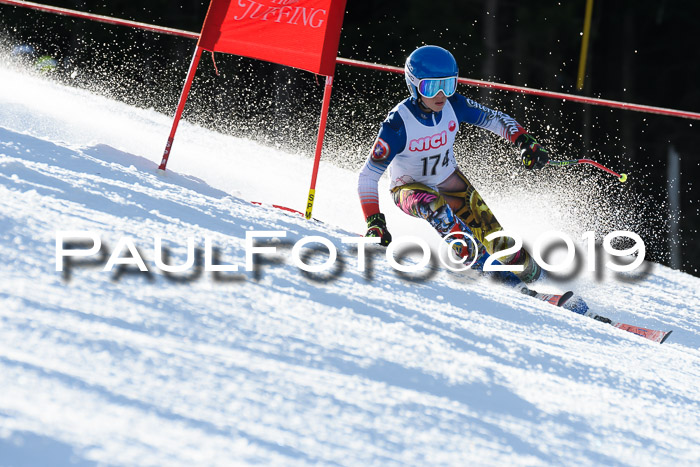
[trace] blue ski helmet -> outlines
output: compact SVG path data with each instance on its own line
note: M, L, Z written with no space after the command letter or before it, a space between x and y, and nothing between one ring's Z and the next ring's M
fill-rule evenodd
M418 99L419 95L417 87L422 79L431 78L440 78L457 77L459 73L456 60L450 52L442 47L430 45L426 45L418 48L410 54L405 63L405 78L410 92L413 98Z

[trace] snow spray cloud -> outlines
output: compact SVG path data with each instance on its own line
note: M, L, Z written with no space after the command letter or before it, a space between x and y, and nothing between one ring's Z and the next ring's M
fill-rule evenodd
M170 264L168 251L163 245L163 238L159 236L152 238L153 266L149 269L143 256L131 237L125 236L120 238L110 254L96 231L57 231L55 247L56 271L64 273L64 279L69 279L71 269L76 266L103 265L102 272L113 272L116 265L120 270L127 266L149 275L153 267L166 275L187 273L198 267L198 258L204 257L204 272L220 273L240 272L239 264L219 264L214 244L209 236L204 238L204 252L195 249L195 237L187 237L185 242L187 250L185 262L177 265ZM306 273L326 273L335 267L338 260L338 248L334 242L324 236L306 236L296 241L291 249L289 258L293 266ZM431 262L432 250L424 239L414 236L397 237L384 251L386 261L390 267L401 274L421 274ZM573 240L565 233L557 231L549 231L539 237L532 247L532 257L545 271L560 272L570 269L577 253ZM632 231L615 231L605 235L602 245L605 252L614 257L625 257L636 256L631 262L623 264L607 260L605 267L617 272L631 272L643 263L646 249L642 238ZM285 230L263 231L246 231L243 242L244 258L244 271L250 272L256 271L256 259L264 255L273 256L278 254L279 239L288 237ZM490 241L506 236L514 241L512 247L493 253L478 269L488 272L519 272L523 270L523 265L504 265L497 259L513 254L522 248L523 242L519 236L506 231L498 231L487 236L485 240ZM471 241L476 251L477 241L466 232L455 232L453 238L441 243L438 258L443 267L454 272L466 271L475 265L477 258L473 258L469 261L451 256L449 252L456 243L464 245ZM367 245L379 244L379 238L354 236L340 238L340 244L354 246L357 250L355 257L356 270L361 273L367 272ZM587 242L586 255L587 271L595 272L597 256L594 231L585 234L583 239ZM550 264L543 257L543 252L550 250L555 244L563 242L566 248L565 260ZM328 251L324 261L310 264L304 260L314 244L320 245ZM420 248L421 255L418 261L398 261L403 257L402 248ZM620 250L613 247L613 242L622 237L635 242L631 247ZM255 242L260 239L272 241L274 245L262 246Z

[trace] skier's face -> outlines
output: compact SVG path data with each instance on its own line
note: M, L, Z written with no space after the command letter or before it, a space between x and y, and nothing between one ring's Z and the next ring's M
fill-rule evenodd
M423 97L421 98L424 105L429 109L434 112L439 112L443 109L446 102L447 98L443 92L439 91L437 95L431 98Z

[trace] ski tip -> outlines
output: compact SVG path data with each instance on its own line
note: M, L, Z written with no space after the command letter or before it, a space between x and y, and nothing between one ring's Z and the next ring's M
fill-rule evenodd
M665 333L665 334L659 342L659 344L661 344L665 342L671 334L674 331L669 331Z
M562 306L574 295L574 291L568 291L561 295L557 303L557 306Z

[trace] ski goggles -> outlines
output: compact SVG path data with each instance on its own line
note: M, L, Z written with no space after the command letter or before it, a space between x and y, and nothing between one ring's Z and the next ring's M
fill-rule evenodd
M456 91L458 79L455 75L454 77L438 78L426 78L419 81L417 88L420 95L427 98L434 98L441 90L447 98L452 96Z

